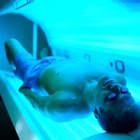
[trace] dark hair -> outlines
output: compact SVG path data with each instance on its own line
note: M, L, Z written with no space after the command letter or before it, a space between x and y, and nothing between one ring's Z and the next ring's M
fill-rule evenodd
M139 123L140 116L138 112L138 107L134 107L134 108L125 112L121 115L117 115L119 116L117 118L113 113L109 111L105 111L104 109L100 107L99 109L100 111L100 117L98 118L97 119L102 128L108 132L117 132L126 133L134 130L138 127Z

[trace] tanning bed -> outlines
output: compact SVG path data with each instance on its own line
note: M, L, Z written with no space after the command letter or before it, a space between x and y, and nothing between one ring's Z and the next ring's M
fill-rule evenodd
M95 59L98 61L103 61L105 65L113 64L112 70L115 66L117 71L122 72L124 63L125 63L125 74L127 78L129 88L133 94L134 98L138 101L140 98L139 94L140 90L139 85L140 85L139 78L140 80L139 71L140 71L139 64L140 45L139 40L140 26L140 22L139 18L140 14L139 6L137 2L125 6L121 3L111 0L104 0L100 1L86 0L79 1L71 0L67 1L63 0L13 0L13 4L1 11L0 16L9 13L22 15L26 17L42 28L46 36L53 51L53 55L58 55L71 58L79 56L83 59L83 55L88 61ZM22 82L10 72L0 71L0 83L1 87L0 92L5 105L18 135L21 140L59 140L81 140L90 137L90 136L104 132L92 115L85 119L76 120L65 123L61 123L55 122L46 117L38 110L34 109L25 97L17 91ZM59 51L63 54L58 54ZM77 52L75 54L75 48Z
M9 115L11 119L16 131L18 135L21 140L28 140L26 139L33 140L80 140L85 139L91 136L104 132L93 115L83 119L79 119L68 122L57 122L50 119L46 117L38 110L34 108L31 104L26 98L25 96L18 92L18 88L21 86L22 82L21 80L16 77L15 77L13 73L4 71L0 71L0 84L2 88L0 90L1 95ZM134 89L133 93L133 97L138 101L139 101L139 93L140 89L136 83L138 83L138 81L130 79L126 79L129 81L128 86L130 89Z

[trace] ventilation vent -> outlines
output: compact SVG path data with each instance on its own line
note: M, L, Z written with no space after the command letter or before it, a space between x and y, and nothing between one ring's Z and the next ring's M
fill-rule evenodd
M17 10L33 2L35 0L16 0L18 1L14 2L14 9Z

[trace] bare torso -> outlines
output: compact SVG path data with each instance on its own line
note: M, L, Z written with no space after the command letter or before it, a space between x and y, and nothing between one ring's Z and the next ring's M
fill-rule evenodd
M97 80L99 77L100 73L92 69L94 69L94 68L92 64L86 61L76 60L69 60L65 59L63 60L59 60L52 64L51 64L41 73L39 83L40 81L41 85L45 87L46 91L50 94L54 94L56 91L61 90L65 90L73 92L78 95L82 92L85 86L94 80Z

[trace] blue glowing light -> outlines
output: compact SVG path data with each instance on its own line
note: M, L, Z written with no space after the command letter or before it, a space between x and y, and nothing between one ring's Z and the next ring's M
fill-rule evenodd
M140 50L140 10L137 9L136 11L131 8L136 6L135 3L124 4L122 0L102 0L98 1L90 0L68 0L70 1L62 0L34 0L31 4L18 8L12 12L17 14L21 14L25 16L34 22L40 25L44 32L49 43L52 48L66 49L69 51L76 49L77 53L75 55L79 53L83 50L92 51L90 50L99 52L97 58L104 58L106 58L102 56L106 56L107 64L110 60L118 58L114 54L126 56L127 54L127 60L129 60L129 63L125 62L127 68L127 72L131 75L137 77L137 73L139 73L139 69L136 69L138 65L137 59L131 59L135 57L139 58ZM53 140L59 137L59 140L78 140L99 133L104 132L100 127L96 120L94 120L91 116L83 120L76 120L71 122L65 123L57 123L53 121L42 116L40 112L36 111L28 104L26 104L27 100L19 95L19 97L28 109L31 114L34 118L35 127L38 127L44 136L50 135L48 136ZM139 88L135 86L130 84L129 86L136 90L135 92L139 93ZM22 111L26 118L30 117L24 112L26 109ZM88 56L87 60L90 60L90 53L84 56ZM13 87L15 88L19 86L17 82ZM138 99L140 94L135 94ZM18 129L21 130L21 126L18 125ZM131 71L135 70L136 74ZM97 54L94 54L95 59ZM11 83L14 83L12 78ZM135 64L131 62L134 60ZM112 52L112 55L108 54ZM105 64L106 63L105 59L104 60ZM132 83L134 83L131 78ZM17 95L14 96L17 98ZM18 102L18 100L15 101Z
M16 13L22 14L39 24L44 31L51 47L67 48L76 48L80 49L85 48L91 50L104 50L114 48L117 52L121 48L123 52L127 51L139 52L140 41L140 21L138 17L140 16L140 11L130 11L126 5L123 5L121 1L104 0L98 1L88 0L77 1L73 0L69 1L62 0L56 1L58 0L36 0L31 4L16 11Z

